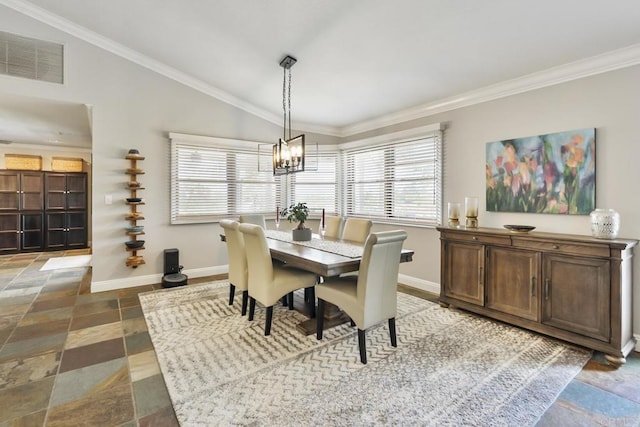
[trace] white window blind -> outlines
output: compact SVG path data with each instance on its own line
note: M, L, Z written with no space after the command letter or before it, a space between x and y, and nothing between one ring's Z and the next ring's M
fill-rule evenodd
M171 146L171 224L206 222L213 222L219 219L246 213L260 213L273 215L274 207L279 196L279 187L272 173L258 171L258 154L257 144L255 150L230 146L179 142L172 139Z
M291 196L292 204L299 201L307 203L312 215L320 215L322 209L325 209L325 213L333 215L337 214L339 210L338 202L339 198L338 189L338 152L320 152L316 155L312 155L317 159L312 159L313 163L317 165L317 170L306 170L303 172L293 174L291 181Z
M366 217L376 220L403 223L420 223L426 225L436 225L440 223L441 201L441 140L439 132L431 136L400 142L394 142L377 145L373 147L363 147L345 150L344 157L346 208L346 215Z

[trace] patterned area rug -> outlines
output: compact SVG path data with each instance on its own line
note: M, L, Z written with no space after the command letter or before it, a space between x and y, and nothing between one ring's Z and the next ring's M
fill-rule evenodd
M445 425L522 426L533 425L591 356L588 351L513 327L452 309L446 309L425 300L399 293L397 325L398 348L391 347L386 324L367 331L368 365L362 365L359 360L356 329L346 324L326 331L321 342L313 336L304 336L294 327L306 317L279 305L275 308L271 336L263 337L264 310L257 307L255 321L240 316L239 297L234 306L228 306L228 282L222 281L208 284L161 290L139 295L149 331L178 420L183 426L206 425Z

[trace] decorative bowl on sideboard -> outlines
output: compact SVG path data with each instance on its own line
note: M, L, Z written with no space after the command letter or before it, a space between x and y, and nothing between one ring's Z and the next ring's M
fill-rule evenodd
M534 226L522 225L504 225L504 228L514 233L528 233L528 232L533 230L537 227Z

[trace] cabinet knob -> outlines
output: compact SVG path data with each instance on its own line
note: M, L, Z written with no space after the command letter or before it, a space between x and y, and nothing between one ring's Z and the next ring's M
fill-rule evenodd
M477 236L473 236L472 239L474 240L478 240Z
M553 246L552 244L552 248L555 249L559 249L559 246L554 244Z

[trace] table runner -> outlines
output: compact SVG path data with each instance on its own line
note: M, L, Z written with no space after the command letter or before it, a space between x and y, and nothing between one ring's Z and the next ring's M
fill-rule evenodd
M272 239L291 243L309 247L327 252L336 254L351 258L358 258L362 256L363 252L363 246L337 241L327 240L323 240L320 238L314 238L310 241L293 241L291 231L265 230L266 237Z

